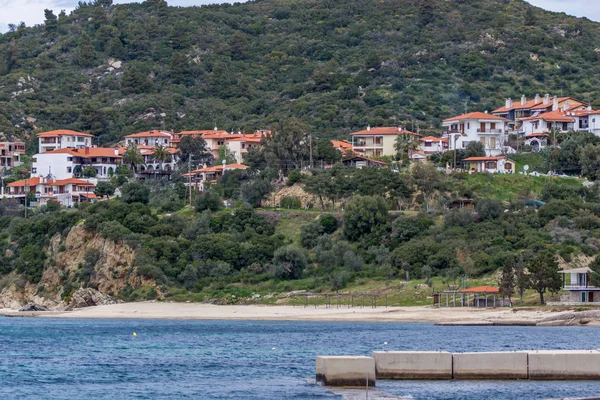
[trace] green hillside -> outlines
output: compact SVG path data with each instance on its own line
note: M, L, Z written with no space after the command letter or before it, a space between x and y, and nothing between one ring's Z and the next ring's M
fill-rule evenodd
M594 103L598 103L600 25L591 21L544 11L520 0L265 0L239 4L188 8L168 7L163 0L149 0L141 4L112 5L110 0L83 2L70 16L47 13L45 25L31 28L13 26L13 31L0 36L0 132L27 138L38 129L67 128L93 132L101 144L113 142L128 133L153 128L180 130L194 128L252 129L265 127L290 116L304 120L319 137L341 137L355 129L371 125L402 124L423 130L438 127L440 120L465 109L493 109L504 104L504 97L561 92Z

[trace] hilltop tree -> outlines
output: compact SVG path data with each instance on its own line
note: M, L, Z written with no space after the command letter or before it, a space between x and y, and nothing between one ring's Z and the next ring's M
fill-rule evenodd
M540 303L545 305L544 294L547 291L554 293L558 292L562 286L562 280L560 275L558 272L558 264L553 254L548 252L544 252L539 254L531 260L529 261L528 266L531 282L530 288L536 290L540 297Z
M45 20L44 22L47 30L50 31L55 31L57 28L57 24L58 20L57 16L53 13L53 11L49 9L45 9L44 12Z

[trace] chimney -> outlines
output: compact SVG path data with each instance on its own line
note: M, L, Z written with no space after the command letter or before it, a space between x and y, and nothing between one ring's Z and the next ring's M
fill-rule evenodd
M506 99L505 108L511 108L513 104L511 98L508 98Z
M119 153L118 149L114 149L114 152L115 156L118 156L118 152Z
M550 102L550 98L549 94L545 94L544 100L543 103L544 105L548 105Z
M558 98L557 96L554 96L553 99L552 111L555 111L559 109L559 105Z
M89 147L85 147L85 153L86 155L89 154Z
M370 125L368 125L366 130L369 132L371 129Z
M592 111L592 106L590 105L587 106L587 111Z
M214 131L217 131L218 130L216 125L215 124Z
M537 94L535 96L535 104L538 104L540 101L540 96L541 95Z
M403 129L402 126L398 126L398 132L402 132Z
M487 114L488 114L488 110L485 110L484 113Z
M570 109L570 104L568 100L564 103L564 111L566 111Z
M523 95L521 97L521 105L525 105L526 101L526 97L527 96Z

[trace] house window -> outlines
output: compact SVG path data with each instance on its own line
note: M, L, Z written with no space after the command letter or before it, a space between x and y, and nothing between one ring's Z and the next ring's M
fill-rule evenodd
M470 129L470 123L467 123L467 129Z
M490 123L490 130L496 129L496 123Z
M486 162L486 168L489 169L496 169L496 162Z
M375 137L375 144L377 145L381 145L382 143L382 137Z
M69 137L67 137L67 142L70 142L71 138Z
M486 143L486 141L485 137L481 137L480 139L480 143L485 147Z
M67 173L72 173L72 167L67 167Z
M505 170L510 170L508 171L512 170L512 163L507 162L506 164L505 162Z
M37 173L37 168L33 167L35 168L32 168L32 173L35 173L33 174Z
M496 147L496 139L495 137L491 137L490 140L490 148L495 149Z
M568 129L568 125L567 123L563 123L562 128L563 131L567 131Z
M425 145L423 146L427 147L431 147L432 146L432 142L425 142Z
M67 161L72 162L73 161L73 157L67 157Z

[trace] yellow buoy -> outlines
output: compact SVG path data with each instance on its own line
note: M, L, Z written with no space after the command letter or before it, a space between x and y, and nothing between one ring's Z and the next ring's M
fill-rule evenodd
M137 337L137 333L135 332L133 332L133 337Z

